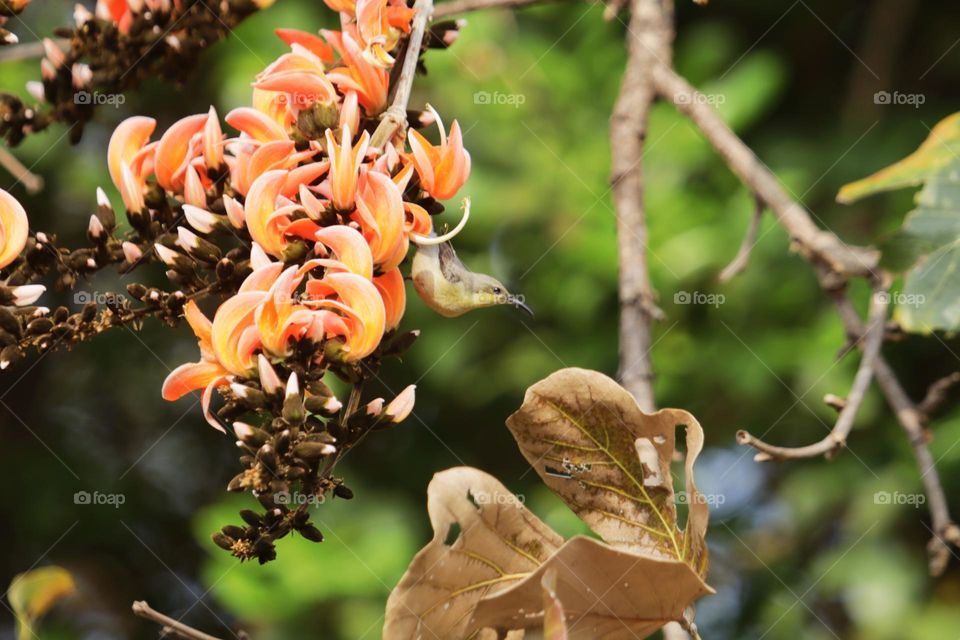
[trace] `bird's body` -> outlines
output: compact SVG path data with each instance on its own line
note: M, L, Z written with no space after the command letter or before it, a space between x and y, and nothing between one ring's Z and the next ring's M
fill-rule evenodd
M529 308L519 299L509 293L502 283L488 275L471 272L459 258L450 242L443 242L438 244L418 245L412 266L412 277L415 289L421 298L431 309L446 317L456 317L474 309L505 304L515 304L530 313Z

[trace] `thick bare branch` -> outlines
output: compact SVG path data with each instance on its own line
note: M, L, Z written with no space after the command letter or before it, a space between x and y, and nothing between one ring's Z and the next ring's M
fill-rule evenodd
M381 118L381 121L371 138L371 147L381 148L397 134L404 134L407 126L407 110L426 28L432 18L434 9L432 0L417 0L414 6L416 14L412 22L411 31L407 44L400 74L396 82L393 102Z
M672 35L672 12L667 0L632 0L630 21L627 32L628 58L618 98L611 118L610 137L612 160L611 182L618 223L620 323L620 364L622 384L637 400L643 410L649 412L655 409L653 386L654 373L650 357L651 341L651 325L657 314L647 261L647 234L642 159L650 108L657 94L648 70L656 64L669 64Z
M873 379L877 361L880 356L885 330L888 303L889 299L885 287L879 287L873 291L868 319L868 327L863 335L863 355L849 394L844 403L834 426L828 435L818 442L803 447L784 447L771 445L742 430L737 433L737 441L741 444L752 446L759 451L755 459L759 461L809 458L823 455L828 458L832 457L844 447L866 393Z

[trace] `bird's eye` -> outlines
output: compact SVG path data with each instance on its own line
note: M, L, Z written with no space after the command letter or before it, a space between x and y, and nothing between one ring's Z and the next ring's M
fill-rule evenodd
M493 290L492 290L494 294L498 295L502 293L502 289L499 287L493 287Z

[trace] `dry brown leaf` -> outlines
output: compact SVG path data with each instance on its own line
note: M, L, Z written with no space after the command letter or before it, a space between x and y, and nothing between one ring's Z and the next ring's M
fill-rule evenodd
M663 559L688 563L701 578L706 575L707 553L704 540L708 519L708 507L693 481L693 464L703 445L702 429L694 417L684 410L666 409L649 415L642 412L633 397L611 378L597 372L569 367L557 372L528 389L523 406L506 421L524 455L547 485L608 543L620 549ZM686 426L686 485L689 514L685 531L678 530L675 500L670 464L675 448L676 427Z
M563 539L524 507L520 501L492 476L472 468L458 467L436 474L428 489L428 510L434 533L432 541L418 553L388 600L384 633L385 640L452 640L467 637L469 623L478 601L486 594L523 579L549 558L563 543Z
M520 582L486 596L478 604L473 623L473 627L536 628L544 627L544 609L542 581L549 571L555 571L557 578L555 593L565 612L569 640L630 640L646 637L668 622L680 619L686 607L698 597L714 592L686 563L658 559L615 548L593 539L579 536L570 540L535 572Z

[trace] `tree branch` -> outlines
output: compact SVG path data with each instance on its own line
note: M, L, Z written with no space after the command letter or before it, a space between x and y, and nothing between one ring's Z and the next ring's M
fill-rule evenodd
M736 255L730 263L723 269L719 275L719 280L723 283L727 282L746 269L753 248L757 241L757 238L761 224L765 206L762 200L756 197L755 204L755 208L745 235L743 239L740 247Z
M648 69L656 64L668 64L672 34L672 7L664 0L631 0L631 14L627 34L628 58L618 98L611 118L610 135L613 200L616 208L619 257L620 341L620 369L623 386L635 397L643 411L652 412L656 407L653 389L654 374L650 356L652 323L657 315L647 262L647 234L642 160L649 112L657 93Z
M794 201L771 172L725 123L706 97L691 86L671 68L661 64L652 70L658 90L665 99L671 100L679 111L692 120L722 157L730 168L774 213L792 237L800 253L810 261L823 264L842 276L875 276L879 255L876 250L847 245L834 234L817 227L805 207Z
M413 20L400 73L395 85L396 88L392 104L382 116L381 121L371 138L371 148L381 148L397 134L404 134L407 126L407 111L425 32L433 14L433 0L417 0L414 6L416 14Z
M938 380L929 387L926 395L922 401L918 404L917 408L922 418L924 425L929 419L947 400L950 390L960 382L960 372L955 372Z
M671 68L661 65L653 70L659 91L698 126L707 139L746 185L773 210L780 222L790 233L801 255L813 264L818 274L821 287L831 295L849 336L859 339L864 335L864 327L845 290L845 284L848 277L860 276L875 282L885 282L888 276L875 273L879 257L877 250L846 245L834 234L817 227L804 207L792 200L774 176L724 122L705 97L694 89ZM945 496L923 428L923 416L904 390L895 373L882 356L877 356L874 365L874 375L887 401L907 435L919 468L930 507L933 536L927 547L931 574L940 575L945 569L951 554L950 545L960 545L960 529L952 521Z
M13 176L18 183L22 184L28 193L35 194L42 190L44 185L44 181L42 177L33 173L16 158L13 154L3 147L0 147L0 166Z
M164 630L174 634L178 637L190 640L223 640L214 636L207 634L182 623L151 608L146 601L135 601L132 606L133 613L140 617L151 621L163 626Z
M548 2L570 2L573 0L452 0L454 1L438 4L434 12L434 17L439 19L453 15L465 13L480 10L496 8L503 9L515 9L524 8L538 4L544 4Z
M8 62L32 59L43 57L45 52L44 46L42 41L37 41L5 47L0 48L0 62ZM69 46L69 40L60 38L62 39L53 39L57 46L64 47Z
M803 447L784 447L771 445L753 436L745 430L737 431L737 443L752 446L760 452L754 458L759 461L809 458L821 455L830 458L846 445L847 438L853 426L857 414L874 375L876 364L879 358L884 337L888 303L889 299L884 286L878 286L873 292L868 319L868 327L863 335L863 355L849 394L830 433L818 442Z

